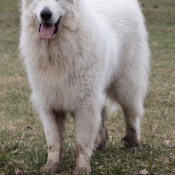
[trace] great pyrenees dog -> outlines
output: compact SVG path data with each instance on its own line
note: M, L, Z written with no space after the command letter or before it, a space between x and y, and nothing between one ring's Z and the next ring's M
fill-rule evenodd
M126 126L126 132L123 138L124 147L129 148L140 145L140 122L144 113L143 104L148 85L149 63L150 52L149 51L147 35L144 18L137 0L21 0L21 26L20 49L28 75L29 80L32 91L31 99L40 116L46 136L48 148L48 156L46 165L40 169L42 174L55 174L60 171L64 123L67 112L73 116L75 129L76 165L73 175L91 172L90 160L93 150L104 147L107 139L107 131L105 125L106 114L105 107L105 102L108 97L114 102L118 103L122 107L124 114L124 119Z

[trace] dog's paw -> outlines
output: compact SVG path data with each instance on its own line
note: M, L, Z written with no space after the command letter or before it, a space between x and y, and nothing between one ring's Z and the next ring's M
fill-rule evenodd
M95 147L96 151L100 151L105 149L107 140L108 140L108 133L105 127L102 131L100 131L95 143Z
M77 163L75 169L73 173L73 175L90 175L91 171L91 168L90 163L88 157L83 155L79 155L79 157L77 161Z
M42 175L54 175L60 171L60 163L58 162L54 163L54 162L50 160L50 161L47 162L45 166L42 167L40 171Z
M90 175L90 170L85 170L76 168L73 173L73 175Z
M104 150L106 146L106 142L101 142L97 144L96 147L96 151L100 151Z
M140 141L139 141L134 137L133 137L126 136L122 138L123 146L124 148L129 149L137 147L138 149L140 146Z

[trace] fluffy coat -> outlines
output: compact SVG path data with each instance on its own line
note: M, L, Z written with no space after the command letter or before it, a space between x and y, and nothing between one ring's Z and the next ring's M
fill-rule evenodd
M95 147L105 146L107 138L107 132L105 126L105 120L106 116L105 109L105 101L108 96L113 101L121 105L124 112L124 117L126 125L126 133L123 139L125 147L139 146L140 142L140 120L143 115L143 102L147 89L148 83L149 61L150 54L148 44L144 18L141 12L139 4L136 0L40 0L22 0L21 5L21 30L20 45L21 55L24 59L24 63L27 71L32 93L31 99L40 116L43 125L47 140L48 148L48 159L46 164L41 170L42 173L57 173L60 169L62 142L62 135L64 128L64 121L66 113L72 113L75 122L75 135L77 155L76 164L74 175L84 172L90 173L90 158ZM43 39L38 31L39 26L42 22L41 15L41 11L47 6L52 13L53 24L60 18L60 22L58 26L58 31L51 39Z

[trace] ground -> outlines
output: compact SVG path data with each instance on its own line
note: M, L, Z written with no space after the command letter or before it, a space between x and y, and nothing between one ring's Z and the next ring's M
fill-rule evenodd
M175 61L174 57L175 53L175 24L174 20L175 14L175 4L174 0L139 0L142 4L150 39L150 47L152 55L150 81L149 90L144 104L145 110L145 116L142 122L142 140L143 146L141 150L126 150L122 148L121 138L124 136L124 128L123 115L120 109L117 113L108 114L108 121L107 125L109 133L109 138L106 149L99 153L94 154L91 162L94 175L140 175L144 174L155 175L171 175L175 174ZM19 28L19 1L9 0L3 0L0 4L0 97L0 117L1 121L0 126L0 175L4 175L25 174L30 175L39 174L40 167L45 164L47 153L46 140L38 116L34 111L29 101L30 91L25 71L19 56L18 46L20 29ZM72 119L68 119L66 126L67 131L65 135L63 158L61 175L68 175L73 171L75 164L75 159L73 127Z

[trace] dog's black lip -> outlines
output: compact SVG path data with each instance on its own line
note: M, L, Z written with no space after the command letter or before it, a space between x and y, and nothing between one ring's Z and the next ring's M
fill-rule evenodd
M60 17L55 25L56 27L55 31L54 29L54 33L55 35L58 31L58 29L60 22L61 17Z
M58 31L58 27L60 22L61 16L55 24L53 24L57 27L56 28L54 31L53 35L57 33ZM42 25L41 23L39 26L39 33L41 29L42 28L40 27L44 24L45 25L50 25L51 23L43 23Z

